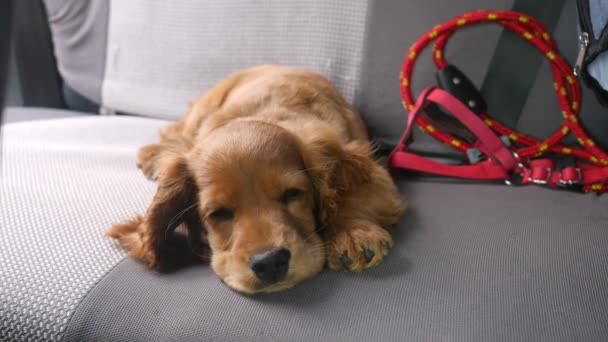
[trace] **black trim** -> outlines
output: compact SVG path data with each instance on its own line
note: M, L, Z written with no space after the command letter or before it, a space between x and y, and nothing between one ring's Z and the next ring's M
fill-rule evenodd
M3 113L6 91L8 88L8 67L9 51L11 39L11 25L12 1L0 1L0 131L3 120ZM1 145L1 138L0 140ZM1 131L0 136L1 137Z
M0 169L2 165L2 150L3 152L2 143L2 127L4 120L4 111L6 92L8 88L8 68L9 52L12 34L12 0L5 0L0 2Z
M576 3L579 20L580 27L583 32L592 33L592 26L590 20L590 11L589 2L584 0L577 0ZM589 38L591 42L595 42L595 35L591 34Z
M53 49L52 40L45 7L41 0L16 0L14 4L14 45L16 60L16 64L21 85L24 106L48 107L53 108L65 108L62 93L62 81L58 71Z
M595 36L591 19L589 0L577 0L576 2L580 28L582 32L586 32L589 36L589 43L581 69L581 77L588 88L592 90L599 103L608 108L608 91L602 87L596 79L588 73L587 66L591 63L603 52L608 51L608 25L604 27L598 40Z
M592 62L599 54L605 50L608 45L608 38L607 29L604 28L598 40L597 37L596 39L592 25L590 13L589 1L585 0L577 0L577 7L580 29L584 32L588 33L589 37L589 44L585 55L584 64L586 65Z

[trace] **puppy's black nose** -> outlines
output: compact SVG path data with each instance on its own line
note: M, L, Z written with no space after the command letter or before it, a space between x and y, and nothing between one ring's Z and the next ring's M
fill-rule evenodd
M286 276L289 266L289 262L291 254L289 250L282 248L278 249L274 249L259 253L251 257L250 262L250 267L257 277L259 279L265 283L269 284L277 282L281 280Z

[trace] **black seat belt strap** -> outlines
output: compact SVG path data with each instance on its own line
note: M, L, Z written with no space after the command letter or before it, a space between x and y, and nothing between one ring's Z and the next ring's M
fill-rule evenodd
M50 30L43 1L19 0L13 2L14 10L13 24L14 28L14 46L17 66L23 97L23 105L32 106L56 108L65 108L61 88L62 81L57 70Z
M8 80L8 66L7 68L9 54L11 31L11 25L12 1L0 1L0 130L2 122L4 106L5 94L8 88L7 84Z
M0 176L1 178L2 162L2 139L3 141L2 127L4 114L5 94L8 87L8 61L12 27L11 23L12 9L12 1L0 1Z
M528 43L508 30L504 28L499 39L481 88L481 92L487 104L494 119L510 127L515 128L538 74L542 62L545 58L535 49L531 49ZM554 30L558 22L566 0L515 0L512 9L532 16L543 22L550 33Z

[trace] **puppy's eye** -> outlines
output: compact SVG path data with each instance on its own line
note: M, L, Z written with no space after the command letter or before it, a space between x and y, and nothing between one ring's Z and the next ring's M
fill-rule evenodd
M303 191L299 189L293 188L287 190L283 193L281 197L281 201L286 204L288 204L293 201L297 199L302 195Z
M225 208L220 208L211 212L208 216L210 218L217 221L226 221L231 219L234 217L234 213L232 210Z

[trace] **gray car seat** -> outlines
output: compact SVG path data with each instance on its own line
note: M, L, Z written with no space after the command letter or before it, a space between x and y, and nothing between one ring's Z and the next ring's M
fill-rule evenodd
M155 191L155 184L145 179L135 167L134 155L140 146L155 141L157 130L181 116L190 101L230 71L260 63L278 63L305 66L326 75L361 112L373 138L388 148L398 140L406 122L397 84L400 64L409 46L428 28L465 11L480 8L510 9L514 1L347 1L206 1L152 2L141 0L103 2L44 0L63 91L94 105L103 116L77 112L71 100L63 110L28 107L6 109L7 116L77 116L5 124L0 187L0 340L13 341L539 341L605 340L608 333L608 198L536 187L510 187L500 184L467 183L395 173L396 183L411 207L394 230L395 248L380 266L360 274L325 272L287 292L249 297L232 292L204 265L189 267L170 274L157 274L131 259L103 234L112 224L144 210ZM462 68L479 85L483 80L501 32L490 26L460 33L450 42L448 59ZM540 136L549 132L561 121L547 65L541 66L516 128ZM572 63L576 53L576 10L573 2L566 1L553 32L566 59ZM582 118L598 142L607 144L608 115L585 91ZM413 83L420 89L434 80L434 68L430 58L421 58ZM416 149L430 155L446 151L423 135L417 135Z

